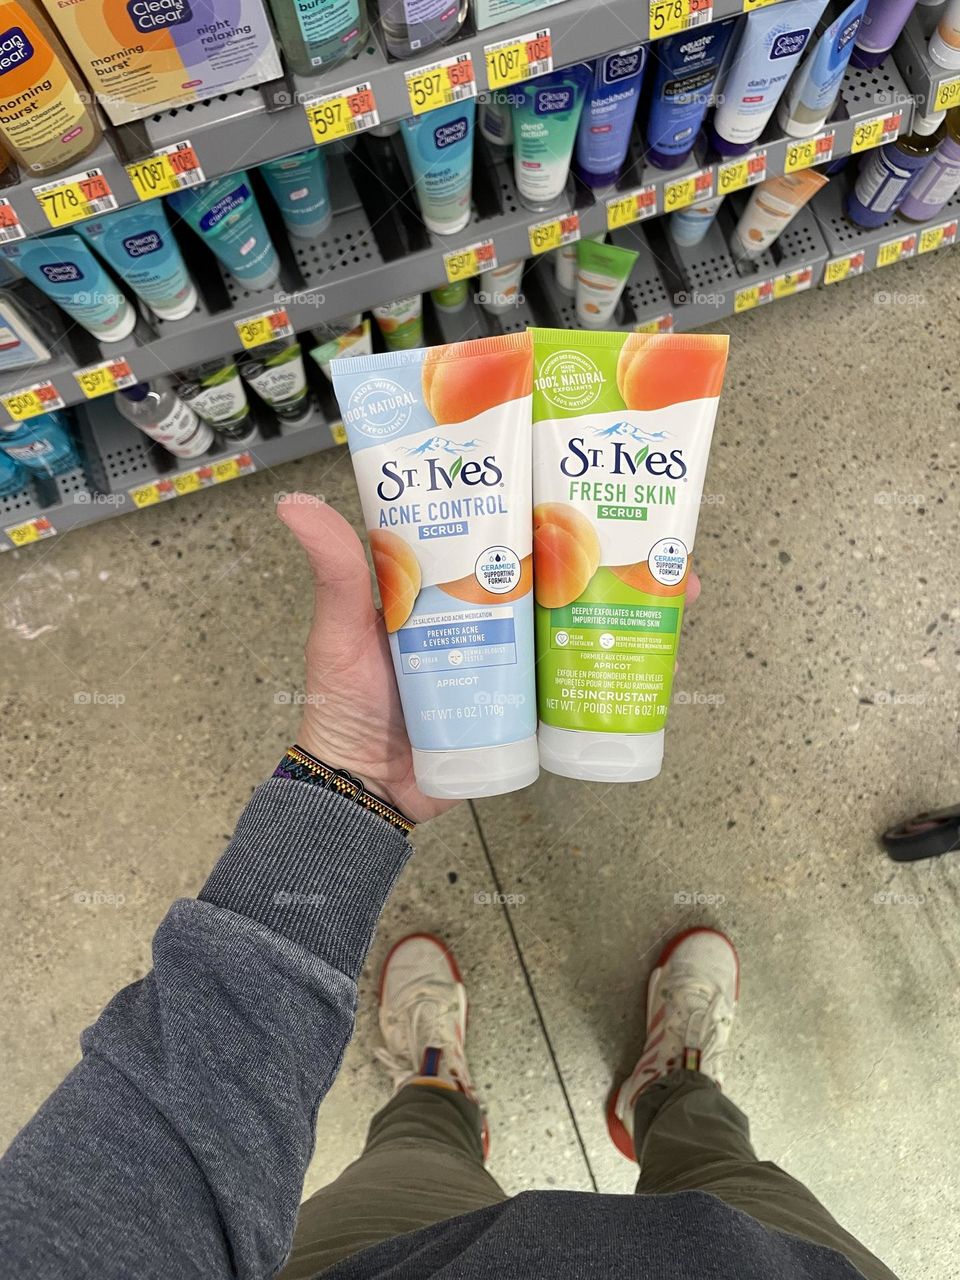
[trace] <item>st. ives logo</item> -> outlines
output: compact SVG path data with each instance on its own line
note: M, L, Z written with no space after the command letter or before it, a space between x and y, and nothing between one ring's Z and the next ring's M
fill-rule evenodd
M22 28L18 26L12 26L0 35L0 75L4 74L19 67L28 61L34 55L34 49Z
M468 134L468 123L465 115L438 127L434 131L434 138L437 148L441 150L464 140Z
M55 284L66 283L74 283L83 279L83 273L76 264L69 262L43 263L39 269L48 281Z
M127 11L134 26L139 32L147 34L166 27L190 21L193 15L189 0L128 0Z
M640 71L643 61L643 51L640 46L634 49L621 51L610 55L603 60L603 79L605 84L612 84L624 79L635 75Z
M391 379L383 377L374 377L363 382L352 391L343 417L346 425L375 440L387 439L403 430L409 422L412 410L417 405L417 399L413 392Z
M425 490L431 492L442 490L451 491L456 483L469 489L479 486L491 488L501 483L504 475L493 454L487 454L482 460L468 459L464 455L481 449L482 441L474 439L459 443L435 434L407 451L408 456L414 457L420 465L403 467L398 459L385 460L381 465L382 478L376 490L382 501L391 502L400 498L410 489Z
M566 87L560 87L553 89L540 89L535 92L534 106L535 114L540 115L564 112L571 110L574 102L574 92L572 88Z
M149 231L141 234L128 237L123 240L123 246L128 255L133 258L138 258L157 251L163 247L162 237L156 231Z
M773 43L770 53L771 60L795 56L802 52L810 33L809 27L781 33Z
M568 442L567 451L560 461L560 470L563 475L573 479L581 477L592 469L601 470L611 475L632 476L645 473L650 476L678 480L686 476L687 468L680 449L650 448L668 438L665 431L649 432L627 421L619 421L602 428L594 428L593 435L603 442L601 446L588 445L583 436L573 437Z

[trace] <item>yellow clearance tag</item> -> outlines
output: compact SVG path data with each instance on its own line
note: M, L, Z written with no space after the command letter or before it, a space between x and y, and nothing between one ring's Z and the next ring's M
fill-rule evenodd
M129 491L130 498L136 507L140 509L174 498L178 495L173 478L165 477L159 480L134 488Z
M805 266L795 270L782 273L773 280L772 298L779 300L810 288L812 284L813 272L811 266Z
M47 517L40 516L10 527L4 530L11 543L16 547L22 547L56 534L56 530Z
M649 0L649 39L653 40L710 22L712 18L712 0Z
M705 168L696 173L675 180L664 187L663 208L664 213L672 212L699 201L709 199L713 193L713 168Z
M549 28L484 46L484 53L488 86L492 91L550 72L553 68L552 40Z
M412 114L418 115L476 96L477 88L471 55L467 52L404 73Z
M960 75L951 79L941 82L937 89L934 99L933 113L950 109L960 104Z
M766 177L767 161L767 151L763 149L734 161L718 165L716 190L718 196L727 194L764 181Z
M449 252L444 255L444 263L448 282L453 283L476 276L482 272L493 269L498 266L493 239L488 239L463 249Z
M34 187L33 192L40 204L51 227L59 228L89 217L108 212L117 208L117 201L101 169L97 168Z
M902 112L894 112L865 121L855 126L851 146L851 155L892 141L898 136L902 117Z
M655 216L657 206L655 186L649 185L627 194L614 197L607 201L607 228L611 231L649 217Z
M243 349L250 350L279 338L292 336L293 330L287 311L283 308L276 308L255 316L233 321Z
M347 443L347 434L343 425L340 421L329 422L329 427L332 439L336 445L342 445Z
M580 238L579 213L573 212L562 217L529 226L528 232L531 254L537 255L576 241Z
M136 384L137 380L126 358L121 356L73 372L84 396L89 399L95 398Z
M189 139L163 148L147 158L125 166L137 196L142 201L173 193L204 182L205 176L196 152Z
M784 174L791 174L832 159L835 141L835 130L827 130L813 137L790 142L786 149L784 164Z
M633 331L637 333L653 334L672 333L674 326L674 318L671 312L648 321L635 324Z
M920 232L917 250L918 255L955 243L959 224L955 221L924 229Z
M916 251L917 237L914 232L896 239L882 243L878 248L877 267L885 267L906 258L912 257Z
M64 408L64 400L51 381L45 381L2 396L3 405L10 417L16 421L22 421L46 412Z
M306 101L304 108L314 142L319 145L363 131L379 124L379 114L371 84L365 82L346 89Z
M864 251L860 250L828 261L825 267L823 283L828 285L840 282L851 276L862 274L865 256Z

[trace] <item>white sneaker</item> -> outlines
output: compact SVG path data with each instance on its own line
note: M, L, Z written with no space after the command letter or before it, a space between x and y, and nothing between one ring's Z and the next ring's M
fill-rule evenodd
M467 995L456 960L444 942L431 934L414 933L396 942L384 962L379 985L379 1025L386 1046L375 1051L377 1058L386 1065L392 1076L395 1092L407 1084L416 1083L458 1090L479 1105L464 1052L468 1010ZM484 1159L490 1144L485 1116L483 1122Z
M722 1063L739 994L739 959L733 943L722 932L700 926L681 933L668 943L649 978L647 997L647 1026L645 1046L631 1076L612 1092L607 1107L608 1130L615 1145L627 1158L636 1161L633 1137L634 1107L639 1094L655 1081L678 1069L697 1070L721 1084Z

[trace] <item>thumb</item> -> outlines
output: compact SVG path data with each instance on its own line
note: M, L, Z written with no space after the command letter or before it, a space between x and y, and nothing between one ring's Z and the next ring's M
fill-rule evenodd
M373 601L370 574L361 542L345 518L319 498L302 492L285 495L276 508L278 517L291 531L304 549L313 574L315 587L315 607L314 624L330 636L359 637L378 617Z

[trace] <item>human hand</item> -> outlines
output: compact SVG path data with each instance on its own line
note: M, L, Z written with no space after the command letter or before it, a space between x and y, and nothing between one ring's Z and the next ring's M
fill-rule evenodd
M379 611L374 607L371 576L360 540L348 522L332 508L313 496L298 493L286 496L277 506L277 515L303 546L313 573L315 592L314 615L306 647L306 702L297 741L308 752L335 768L342 768L359 777L372 793L381 797L414 821L425 821L455 804L423 795L417 787L386 631Z

